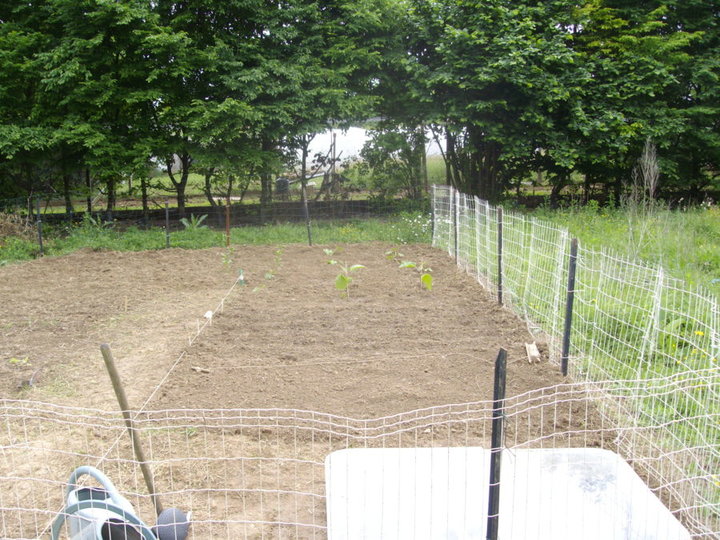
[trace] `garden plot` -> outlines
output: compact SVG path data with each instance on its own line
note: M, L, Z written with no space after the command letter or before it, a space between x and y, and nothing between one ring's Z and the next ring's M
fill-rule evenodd
M508 446L608 446L616 435L602 423L586 395L576 389L565 389L558 368L544 360L528 365L524 344L532 339L525 326L442 253L425 246L364 245L243 247L198 251L175 250L127 254L87 252L0 269L0 296L9 309L2 313L3 421L2 532L9 538L36 537L62 505L62 484L75 466L85 464L100 466L150 523L153 516L99 352L100 343L110 342L133 408L145 410L137 418L165 505L193 511L196 538L294 534L301 537L325 536L324 459L331 451L352 447L489 446L493 362L500 346L508 350ZM417 268L401 268L403 260L432 269L433 289L423 288ZM342 266L364 265L350 274L349 292L336 289L336 280ZM39 368L41 375L31 387L16 385ZM243 278L218 307L242 270Z
M238 289L231 301L179 363L150 406L156 408L288 408L320 411L357 418L373 418L429 406L491 399L493 362L500 346L508 349L510 361L509 394L516 394L563 381L556 368L544 362L528 365L524 344L532 338L524 325L511 312L501 307L468 276L463 275L444 254L424 246L404 246L400 253L381 243L327 248L295 247L264 251L264 258L250 255L242 262L246 285ZM405 260L430 268L434 277L432 292L422 287L417 269L400 267ZM338 291L335 285L343 266L364 265L352 273L348 291Z

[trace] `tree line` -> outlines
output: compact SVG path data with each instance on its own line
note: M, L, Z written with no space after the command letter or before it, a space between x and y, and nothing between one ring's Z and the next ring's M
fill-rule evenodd
M465 191L494 201L540 170L555 196L577 175L619 198L648 140L657 148L661 189L699 193L715 184L720 166L720 7L717 0L346 0L123 0L10 0L0 5L0 200L53 190L64 196L68 212L74 211L72 193L102 188L111 211L119 184L131 177L146 207L151 168L166 168L182 213L189 172L203 174L207 197L258 181L263 204L272 201L274 176L301 155L305 172L309 137L327 127L357 125L370 118L379 118L364 157L377 174L391 175L399 162L407 165L409 196L422 196L423 147L429 136L441 141L448 182Z

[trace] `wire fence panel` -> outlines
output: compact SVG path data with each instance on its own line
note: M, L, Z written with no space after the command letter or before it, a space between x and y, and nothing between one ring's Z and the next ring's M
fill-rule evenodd
M684 508L684 516L700 536L719 532L720 498L720 324L717 299L667 275L663 269L606 251L591 250L579 247L570 336L570 377L601 390L602 403L598 405L618 429L618 449L639 468L648 472L649 484L666 484L666 499L674 501L674 508ZM475 237L475 265L469 269L464 254L457 263L475 276L484 287L497 283L496 265L502 260L503 302L525 318L529 326L545 335L551 361L559 362L563 335L567 288L570 236L566 228L508 211L502 211L503 245L496 244L498 209L481 200L457 195L452 187L436 186L434 192L440 199L460 201L460 216L475 210L475 219L458 232L461 238ZM447 250L448 237L437 236L433 240L435 247ZM441 207L435 207L435 220L449 219Z
M163 507L176 507L192 514L191 538L326 538L328 533L327 498L327 457L340 449L379 449L490 448L493 401L479 401L426 408L380 418L362 420L296 409L224 409L133 411L136 435L142 440ZM66 510L65 492L68 475L79 465L94 465L103 471L131 504L137 516L150 525L154 522L154 508L120 413L28 401L0 400L0 416L3 420L0 446L5 464L0 480L0 533L3 538L47 538L52 521ZM600 410L604 385L589 387L584 382L558 385L509 397L505 405L504 444L513 460L514 450L592 448L616 451L632 429L615 424L611 409ZM657 495L682 518L692 510L691 503L673 498L678 485L649 482L661 477L656 471L659 462L656 456L638 456L635 466ZM510 504L526 508L525 478L505 478L503 488L510 491L517 482L516 497L502 510L511 516ZM560 486L543 488L542 502L552 508L566 504L567 494ZM380 493L383 508L391 508L417 494L402 490ZM440 506L459 494L443 492L445 485L420 486ZM692 449L683 449L675 459L680 462L694 455ZM398 463L378 474L389 478L397 473ZM528 530L526 538L543 538L543 531ZM483 486L469 481L466 490L485 491ZM508 518L503 527L528 526ZM429 538L422 529L408 537ZM627 394L618 393L615 402L631 399ZM671 385L657 389L657 394L673 391ZM370 509L376 501L363 500L359 503ZM472 507L470 516L483 512L484 508ZM348 509L363 516L365 508ZM627 516L614 516L621 523ZM552 468L541 474L551 475Z

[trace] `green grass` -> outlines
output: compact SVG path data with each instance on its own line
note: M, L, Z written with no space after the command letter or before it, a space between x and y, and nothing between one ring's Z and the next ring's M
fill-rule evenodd
M144 230L133 227L123 230L110 226L106 226L87 218L80 226L70 227L45 228L44 253L51 256L63 255L84 248L99 251L136 251L162 249L166 246L165 231L159 228ZM368 219L339 222L318 222L312 224L313 244L356 243L380 241L396 244L417 243L429 243L431 231L430 219L427 214L419 212L405 212L382 219ZM273 245L297 243L307 243L307 228L302 222L273 225L240 227L231 229L231 244ZM205 227L199 227L170 232L170 246L189 249L197 249L225 246L225 232ZM36 237L7 237L0 239L0 265L32 259L40 253Z
M592 205L561 210L540 209L533 212L534 216L567 227L574 236L578 237L582 245L589 248L610 248L619 253L654 263L661 266L674 276L685 281L692 286L700 286L720 297L720 210L717 206L695 208L684 210L672 210L656 207L644 213L632 208L605 208Z

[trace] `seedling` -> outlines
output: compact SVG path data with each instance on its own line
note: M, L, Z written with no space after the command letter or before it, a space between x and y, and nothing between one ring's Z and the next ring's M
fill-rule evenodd
M341 272L336 276L335 283L335 288L345 294L346 298L350 298L350 284L352 283L353 279L350 274L366 267L360 264L357 264L349 266L346 264L341 264L334 260L332 260L327 263L339 265Z
M432 291L433 284L432 269L428 267L427 268L422 261L419 265L413 262L409 261L402 261L399 265L400 268L409 268L416 269L420 274L420 283L421 287L429 291Z
M223 265L227 268L230 268L233 262L234 256L235 253L233 248L230 247L226 248L226 249L222 255L222 261Z
M431 291L432 291L433 283L433 278L431 274L427 273L423 273L420 277L421 286L425 288L426 290Z
M31 365L29 359L29 357L19 358L13 357L8 360L8 364L22 366Z
M272 268L264 273L264 278L267 280L273 280L281 266L283 251L283 249L279 249L274 252L274 263Z

